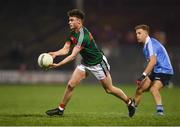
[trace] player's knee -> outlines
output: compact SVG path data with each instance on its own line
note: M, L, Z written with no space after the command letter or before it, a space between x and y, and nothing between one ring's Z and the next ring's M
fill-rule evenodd
M76 84L76 82L70 82L72 81L68 82L67 88L70 90L73 90L75 88Z
M107 94L112 94L113 93L113 89L110 87L106 87L105 90Z
M68 90L72 90L76 87L71 84L68 84L67 86Z
M150 91L153 95L154 94L158 93L158 90L157 89L152 87L151 89L150 87Z

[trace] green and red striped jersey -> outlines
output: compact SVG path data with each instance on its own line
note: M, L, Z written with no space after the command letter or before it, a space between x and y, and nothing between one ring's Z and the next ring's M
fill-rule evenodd
M100 50L96 44L94 39L92 35L87 29L88 28L82 27L78 33L74 32L76 31L71 31L70 35L67 37L66 42L70 42L72 46L77 46L82 49L80 52L80 53L82 57L82 63L89 66L95 65L99 64L102 60L103 56L103 52Z

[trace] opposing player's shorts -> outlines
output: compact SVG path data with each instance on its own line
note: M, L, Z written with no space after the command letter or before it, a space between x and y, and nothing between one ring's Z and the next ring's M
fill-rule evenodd
M164 86L169 84L169 82L172 76L171 74L157 73L152 72L148 77L149 77L151 81L158 80L160 80Z
M107 74L110 70L110 65L109 65L107 60L105 56L103 56L103 59L101 63L93 66L88 66L81 64L77 66L78 69L82 71L87 71L87 70L91 72L98 80L100 80L104 79L107 75Z

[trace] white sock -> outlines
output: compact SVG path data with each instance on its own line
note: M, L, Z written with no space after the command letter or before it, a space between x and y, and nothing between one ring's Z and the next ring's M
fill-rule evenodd
M59 107L59 110L63 111L64 109L65 108L61 108L59 105L58 109Z

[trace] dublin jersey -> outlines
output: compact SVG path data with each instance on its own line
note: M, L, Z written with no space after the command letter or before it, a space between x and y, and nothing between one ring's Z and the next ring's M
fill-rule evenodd
M84 27L83 27L79 30L81 31L77 33L74 31L72 31L69 36L66 40L66 41L71 43L72 45L77 46L83 50L80 51L81 57L82 55L82 62L83 64L88 65L90 66L99 64L102 60L103 59L103 55L102 51L98 48L93 37L89 31Z
M172 74L174 73L173 70L170 60L170 59L165 48L164 47L160 42L153 38L148 37L146 40L143 50L143 52L145 56L145 57L148 61L149 59L152 55L155 55L156 57L156 64L154 68L153 72L157 73Z

